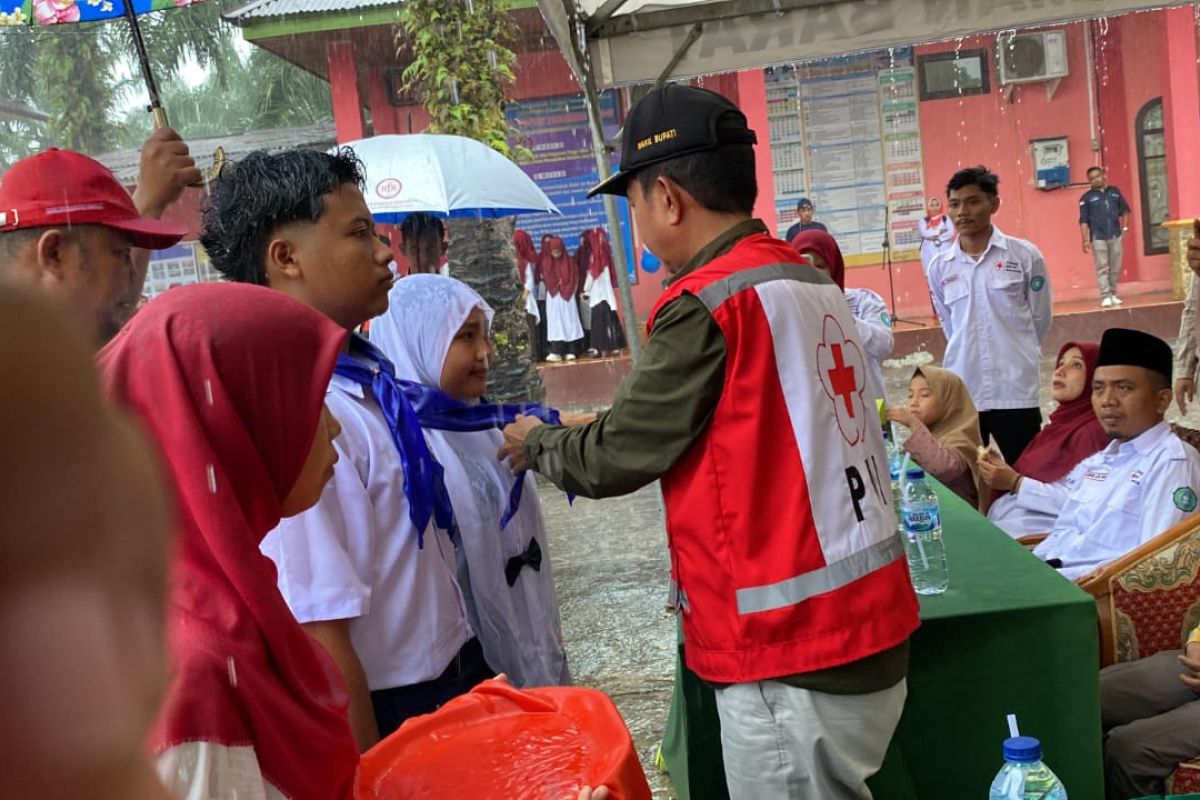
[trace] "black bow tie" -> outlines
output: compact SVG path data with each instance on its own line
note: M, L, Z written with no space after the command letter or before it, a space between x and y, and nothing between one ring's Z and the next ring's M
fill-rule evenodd
M531 539L528 547L524 553L509 558L506 564L505 573L507 582L510 587L514 585L523 567L527 565L535 570L540 571L542 560L542 552L536 539Z

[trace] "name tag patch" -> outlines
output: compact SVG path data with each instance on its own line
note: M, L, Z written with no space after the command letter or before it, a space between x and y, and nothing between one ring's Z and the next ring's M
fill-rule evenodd
M1108 471L1104 469L1089 469L1084 473L1083 478L1085 480L1089 480L1098 482L1102 482L1106 481L1109 475Z

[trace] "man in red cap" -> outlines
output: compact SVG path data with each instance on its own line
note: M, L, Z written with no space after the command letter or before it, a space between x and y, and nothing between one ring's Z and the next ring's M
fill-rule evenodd
M133 198L107 167L80 153L53 148L15 163L0 181L0 277L37 287L82 322L99 344L112 337L134 313L145 276L150 250L169 247L179 241L186 231L182 226L156 219L186 186L201 179L184 143L173 130L161 129L152 134L143 147L138 189Z

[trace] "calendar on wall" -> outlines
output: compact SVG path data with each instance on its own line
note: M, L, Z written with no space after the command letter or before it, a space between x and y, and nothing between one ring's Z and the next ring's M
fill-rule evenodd
M796 221L796 200L808 196L816 206L815 219L825 224L838 241L850 266L880 263L885 237L893 248L893 260L917 259L920 241L916 224L924 212L923 170L916 83L911 47L769 68L766 72L768 111L779 236Z

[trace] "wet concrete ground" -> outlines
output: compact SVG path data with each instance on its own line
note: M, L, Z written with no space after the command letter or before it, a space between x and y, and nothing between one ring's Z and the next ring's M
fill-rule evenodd
M541 481L541 497L548 527L561 609L563 633L575 682L606 691L615 701L631 731L656 800L675 797L669 778L654 767L654 754L666 722L673 680L675 631L673 618L664 611L670 574L658 487L654 484L626 497L600 501L579 499L569 508L563 493ZM893 402L903 402L913 367L925 354L894 354L895 361L884 369L888 395ZM1055 353L1042 360L1042 415L1047 418L1054 405L1048 394ZM1167 419L1200 429L1200 406L1193 405L1182 419L1173 403Z

